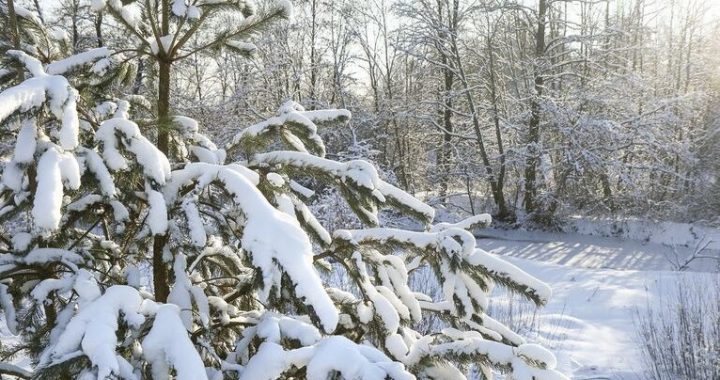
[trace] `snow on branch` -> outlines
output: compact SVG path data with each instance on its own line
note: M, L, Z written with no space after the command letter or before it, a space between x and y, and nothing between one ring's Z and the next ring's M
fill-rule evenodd
M161 304L154 311L155 317L151 328L143 340L142 345L143 356L151 365L153 379L164 379L169 378L171 368L175 369L175 379L180 380L202 380L207 378L205 367L196 349L185 331L185 327L179 317L180 311L178 305L166 304Z
M500 259L476 247L476 240L470 232L453 226L463 226L470 227L487 221L487 216L479 215L454 225L448 224L434 226L431 231L438 232L419 232L387 228L375 228L359 230L336 230L333 236L336 249L348 252L362 247L366 247L388 252L399 250L410 250L415 252L412 256L417 255L434 267L438 275L449 288L445 289L446 301L444 308L454 311L455 297L464 307L466 313L471 310L482 312L486 307L487 299L485 293L490 289L492 282L496 282L532 300L539 305L545 304L552 295L550 287L515 266ZM441 256L429 255L428 251L441 253Z
M69 355L74 353L79 347L98 370L98 378L105 378L113 374L128 378L126 373L121 373L123 358L116 354L118 322L120 315L130 327L138 328L146 319L140 312L142 300L136 289L127 286L117 285L107 289L104 294L93 300L85 300L88 302L67 324L62 331L46 350L41 358L39 367L44 367L62 362Z
M33 377L33 372L27 370L19 366L8 363L1 362L0 365L0 373L18 377L24 379L29 379Z
M544 379L551 380L566 380L567 378L559 372L555 370L556 362L554 355L540 346L533 344L525 344L515 347L484 339L479 332L462 331L451 328L446 328L439 337L427 337L417 342L412 348L406 360L407 365L413 365L419 363L421 359L451 357L463 357L477 362L489 364L497 368L502 368L512 373L512 378L522 380ZM442 341L443 337L446 341Z
M40 372L75 357L79 354L86 356L97 370L97 378L106 378L112 375L126 379L137 379L132 366L126 359L117 353L118 345L128 344L117 339L118 331L123 331L118 323L119 319L136 336L149 316L152 322L150 329L142 340L142 355L152 367L153 378L166 378L169 374L169 369L174 367L177 379L188 380L207 379L204 365L188 336L181 320L179 307L169 304L159 305L149 300L143 300L138 290L128 286L120 285L111 286L102 294L92 274L81 269L76 275L68 277L70 285L78 295L78 312L70 318L66 325L57 325L51 334L50 343L41 356L38 368ZM59 285L51 285L57 289Z
M79 121L76 108L78 92L70 86L66 78L59 75L49 75L44 71L40 62L36 59L21 51L9 50L8 54L22 63L33 76L16 86L7 89L0 93L0 123L4 122L8 117L17 112L24 113L42 106L47 102L52 113L62 124L59 133L59 146L66 150L71 150L77 147L79 139Z
M136 4L123 5L123 1L119 0L91 0L91 9L95 11L103 11L109 6L110 13L117 17L129 27L134 28L138 26L141 21L141 14Z
M46 72L50 75L63 75L82 66L91 64L103 58L106 58L112 53L105 47L92 49L82 53L76 54L61 60L52 62L46 66Z
M95 138L101 142L101 150L103 158L110 169L115 171L128 169L128 163L118 149L120 142L125 149L134 154L136 161L141 167L145 176L159 185L164 185L170 177L170 164L167 158L155 145L142 135L137 125L132 121L116 117L103 122L95 133Z
M35 225L42 233L55 230L59 227L62 215L63 184L72 189L78 189L80 185L80 171L78 163L74 156L66 153L61 153L58 149L51 147L40 157L37 167L37 187L32 214Z
M456 228L469 231L476 228L484 228L489 226L492 221L492 217L488 214L479 214L467 218L459 222L455 223L450 223L444 222L433 225L431 229L432 232L437 232L445 230L452 228Z
M510 289L515 290L531 299L538 305L545 305L552 295L552 290L547 284L528 274L516 266L501 259L483 250L478 248L467 259L468 263L484 268L494 280Z
M180 137L177 150L181 151L182 156L194 155L198 161L213 164L224 164L226 153L224 149L220 149L206 136L199 132L198 122L191 118L185 116L175 115L172 120L179 126Z
M475 237L467 231L455 228L433 233L411 231L391 228L370 228L359 230L336 230L333 237L337 241L346 242L353 246L370 245L377 247L400 247L415 248L422 251L432 250L443 253L449 257L456 256L469 256L475 247Z
M275 151L255 155L250 162L251 167L270 167L277 166L293 174L311 175L315 177L337 182L347 190L344 194L348 197L349 204L357 213L360 218L372 225L378 225L377 212L377 204L387 203L411 214L427 224L434 218L434 209L401 190L381 180L375 168L368 161L356 160L343 163L326 159L301 152L285 151Z
M300 152L307 152L323 157L325 153L324 143L317 133L317 123L325 123L344 122L350 119L351 115L349 111L343 110L305 111L302 106L289 100L279 108L278 115L244 129L234 136L226 148L229 151L241 146L245 152L254 152L266 146L273 136L277 135L291 148Z
M189 163L182 169L173 172L172 179L165 189L165 198L168 203L172 203L176 200L181 188L195 185L198 191L213 182L219 183L232 196L235 203L246 219L242 228L242 248L250 254L254 266L260 270L263 285L260 294L261 301L267 300L273 287L280 287L280 269L293 281L295 293L306 305L311 306L326 332L334 331L338 321L338 312L323 287L319 276L313 266L313 256L311 243L307 235L300 226L297 220L273 207L248 177L236 166L223 166L200 163Z
M77 264L82 262L82 257L75 252L57 248L35 248L21 259L22 263L31 265L34 264L47 264L53 262L63 262Z
M341 336L322 337L313 326L300 320L266 312L257 325L246 330L241 342L249 342L255 337L263 339L258 351L239 370L241 380L269 380L281 378L284 373L292 368L306 369L307 380L322 380L330 378L335 374L339 374L345 379L415 379L401 363L393 361L379 350L369 345L359 344ZM300 348L286 349L281 345L289 340L300 344Z
M209 323L209 305L207 297L200 287L193 285L186 271L186 260L184 255L178 254L175 260L174 266L175 282L168 298L168 302L175 304L180 308L180 316L183 324L188 331L191 331L193 324L193 303L197 306L198 314L202 326L207 327Z

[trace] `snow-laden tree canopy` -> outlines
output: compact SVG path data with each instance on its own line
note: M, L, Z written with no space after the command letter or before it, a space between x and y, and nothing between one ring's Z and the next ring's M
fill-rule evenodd
M42 59L29 51L9 50L8 59L24 76L0 92L0 120L3 139L14 139L14 149L3 163L0 190L0 304L9 329L21 338L16 350L32 357L32 372L6 364L19 377L43 379L71 378L92 379L253 379L299 378L316 379L459 379L474 369L489 377L493 369L511 373L514 379L565 379L555 369L555 357L544 348L530 343L487 315L488 295L497 283L541 305L551 296L548 286L480 248L470 230L490 224L489 215L479 215L455 224L433 224L434 209L380 178L373 165L363 160L340 162L327 159L317 126L345 122L352 116L345 110L309 111L291 101L280 106L275 117L243 129L222 149L200 132L198 121L174 114L169 132L174 154L164 154L132 119L130 101L96 98L72 85L79 79L119 64L106 61L113 53L103 48L54 60ZM367 229L327 231L306 204L318 184L337 187ZM392 208L418 219L422 231L383 228L377 213L381 208ZM172 267L167 302L157 301L152 285L153 268L165 265ZM441 291L433 295L420 292L411 276L421 272L431 274ZM95 8L109 7L128 23L136 22L120 1L94 1ZM199 9L177 0L172 9L178 17L193 19ZM427 331L418 327L432 317L438 328ZM335 272L346 280L342 287L329 274Z

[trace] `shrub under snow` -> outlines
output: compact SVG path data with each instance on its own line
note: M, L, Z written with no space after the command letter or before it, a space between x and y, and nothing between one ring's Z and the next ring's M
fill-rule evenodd
M659 299L657 303L639 311L636 323L638 328L637 339L645 366L645 378L655 380L684 379L695 380L720 378L720 293L718 286L720 282L717 278L713 281L705 282L690 282L686 280L678 284L676 289Z

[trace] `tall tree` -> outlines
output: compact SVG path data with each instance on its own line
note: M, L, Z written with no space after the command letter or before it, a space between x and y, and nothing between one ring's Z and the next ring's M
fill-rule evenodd
M141 47L133 52L157 64L157 90L156 109L157 147L165 155L171 155L170 137L173 126L171 115L170 90L173 65L180 60L215 49L227 48L245 54L251 53L255 48L251 43L244 41L265 28L273 20L289 17L289 5L278 6L255 16L253 7L246 2L217 2L195 5L187 5L181 1L158 0L151 2L134 1L127 4L101 1L94 3L95 10L109 14L119 26L136 38ZM167 239L165 232L155 234L153 249L153 277L156 300L164 302L169 294L169 276L167 264L162 256ZM193 38L203 27L217 22L220 17L228 17L229 10L244 17L241 22L222 26L214 35L205 34L199 39Z
M530 116L526 141L527 147L527 157L525 165L524 188L524 208L527 213L532 213L536 211L536 198L537 192L536 183L537 167L540 153L540 146L541 100L543 95L545 82L544 72L547 62L545 62L546 38L546 27L549 4L546 0L538 0L536 21L535 42L533 70L534 81L533 94L531 95Z

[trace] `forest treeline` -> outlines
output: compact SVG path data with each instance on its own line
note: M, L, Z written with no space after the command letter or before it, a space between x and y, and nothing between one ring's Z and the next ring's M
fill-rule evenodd
M469 212L492 211L496 218L511 221L521 218L549 224L569 214L644 217L716 223L720 208L718 95L720 67L720 26L716 6L704 0L629 0L625 1L497 0L307 0L295 2L292 20L270 26L252 43L234 49L193 54L177 64L170 82L172 108L194 117L219 138L226 137L272 113L283 101L294 100L309 109L343 106L355 115L349 126L322 129L331 156L342 159L371 156L400 188L441 201L451 196L473 199ZM86 11L90 1L64 0L58 9L36 0L26 5L69 34L77 52L128 36L102 33L103 17ZM131 48L125 56L137 66L134 92L151 93L157 68L132 55Z

